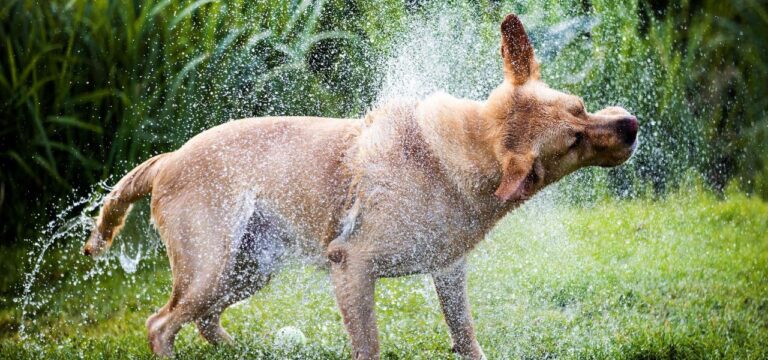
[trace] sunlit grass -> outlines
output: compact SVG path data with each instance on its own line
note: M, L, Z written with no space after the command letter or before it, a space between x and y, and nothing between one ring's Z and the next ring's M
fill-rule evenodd
M568 207L553 204L547 195L508 217L470 257L470 296L479 339L489 358L762 358L768 353L768 203L733 192L724 201L701 191L673 195L663 200L603 201L587 207ZM21 344L15 331L3 331L0 346L5 356L34 358L44 355L56 358L149 357L144 326L145 319L166 300L170 285L166 259L162 256L144 261L135 276L128 276L116 265L111 272L83 282L76 289L68 282L54 294L51 304L30 324L28 344ZM347 339L333 298L327 272L291 263L265 290L227 311L222 322L238 341L234 347L214 347L207 345L190 325L181 332L176 344L177 353L184 358L264 357L269 358L348 358ZM378 318L383 358L451 358L448 334L428 276L380 280L377 290ZM272 346L274 333L283 326L296 326L309 338L306 346L297 352L286 353ZM18 321L18 310L9 305L0 311L6 322ZM66 260L62 262L62 272L72 271Z

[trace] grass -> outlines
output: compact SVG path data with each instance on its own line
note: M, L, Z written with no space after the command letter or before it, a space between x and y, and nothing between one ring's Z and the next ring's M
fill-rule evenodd
M489 358L590 358L633 359L710 358L765 358L768 354L768 203L732 191L722 199L701 190L682 191L658 200L604 200L585 207L558 206L550 193L508 216L470 257L470 295L479 340ZM52 251L47 287L53 288L49 303L28 324L29 339L21 343L17 334L19 308L7 302L0 311L0 357L17 358L103 358L150 358L145 339L144 319L165 302L170 284L167 262L161 254L144 260L135 274L127 275L115 262L102 268L103 272L73 285L72 279L81 279L93 266L70 255L74 247L63 246ZM202 341L191 326L184 327L175 345L180 358L348 358L350 349L332 295L327 272L291 263L267 288L224 314L223 325L238 339L234 347L212 347ZM428 276L380 280L377 290L377 308L383 358L451 358L448 335ZM272 347L275 332L283 326L297 326L308 338L307 345L294 352Z

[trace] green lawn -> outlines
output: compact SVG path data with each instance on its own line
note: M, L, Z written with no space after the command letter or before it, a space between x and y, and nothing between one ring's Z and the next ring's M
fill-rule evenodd
M470 294L479 340L490 359L521 358L620 358L643 359L672 358L732 358L755 359L768 357L768 203L733 192L723 200L698 190L657 200L607 200L586 208L557 205L545 196L508 217L470 257ZM0 310L0 358L73 358L150 357L145 340L144 320L167 299L170 282L166 259L159 255L141 262L138 271L130 277L113 261L97 268L103 273L97 274L89 260L73 256L78 245L53 246L40 279L51 298L38 314L28 317L25 342L18 339L19 305L3 298ZM234 347L209 347L189 325L182 330L175 347L181 358L348 358L349 346L332 295L327 272L311 267L288 266L268 287L247 301L228 310L222 322L238 342ZM381 280L377 290L378 317L383 358L451 358L448 335L428 276ZM285 325L300 328L309 340L298 352L285 352L272 346L275 332ZM23 251L4 251L5 263L17 262ZM3 285L18 276L4 266ZM94 275L76 284L89 269Z

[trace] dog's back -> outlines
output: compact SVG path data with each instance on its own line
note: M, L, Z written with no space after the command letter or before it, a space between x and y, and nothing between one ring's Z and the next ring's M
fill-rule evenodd
M361 124L361 120L315 118L281 118L277 117L234 121L212 129L191 140L174 155L173 166L162 171L158 176L158 185L153 193L153 213L161 229L168 214L174 214L181 207L225 208L241 224L254 212L248 209L255 202L284 218L295 235L301 238L323 239L333 235L338 223L339 211L345 196L346 185L350 180L349 172L344 166L344 159L358 136Z

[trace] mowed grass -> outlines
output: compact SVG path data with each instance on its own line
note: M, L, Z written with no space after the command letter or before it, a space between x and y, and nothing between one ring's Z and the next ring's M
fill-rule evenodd
M506 218L471 255L469 292L479 340L489 359L526 358L608 358L615 359L722 358L760 359L768 356L768 203L734 192L722 199L701 191L691 191L656 200L606 200L587 207L562 205L545 195ZM28 327L30 339L22 343L17 335L19 308L9 305L0 311L0 358L149 358L144 325L145 318L165 302L171 285L166 261L162 254L142 262L137 272L129 277L118 267L75 285L70 281L56 289L50 302ZM302 267L292 262L266 289L226 312L222 323L237 340L234 346L211 347L202 340L191 325L184 328L175 344L178 358L349 358L350 351L326 272L313 266ZM377 290L377 306L382 354L385 359L429 359L452 358L449 338L429 276L380 280ZM276 331L286 325L299 328L307 337L306 346L288 351L273 346ZM88 267L86 262L60 271L62 279Z

